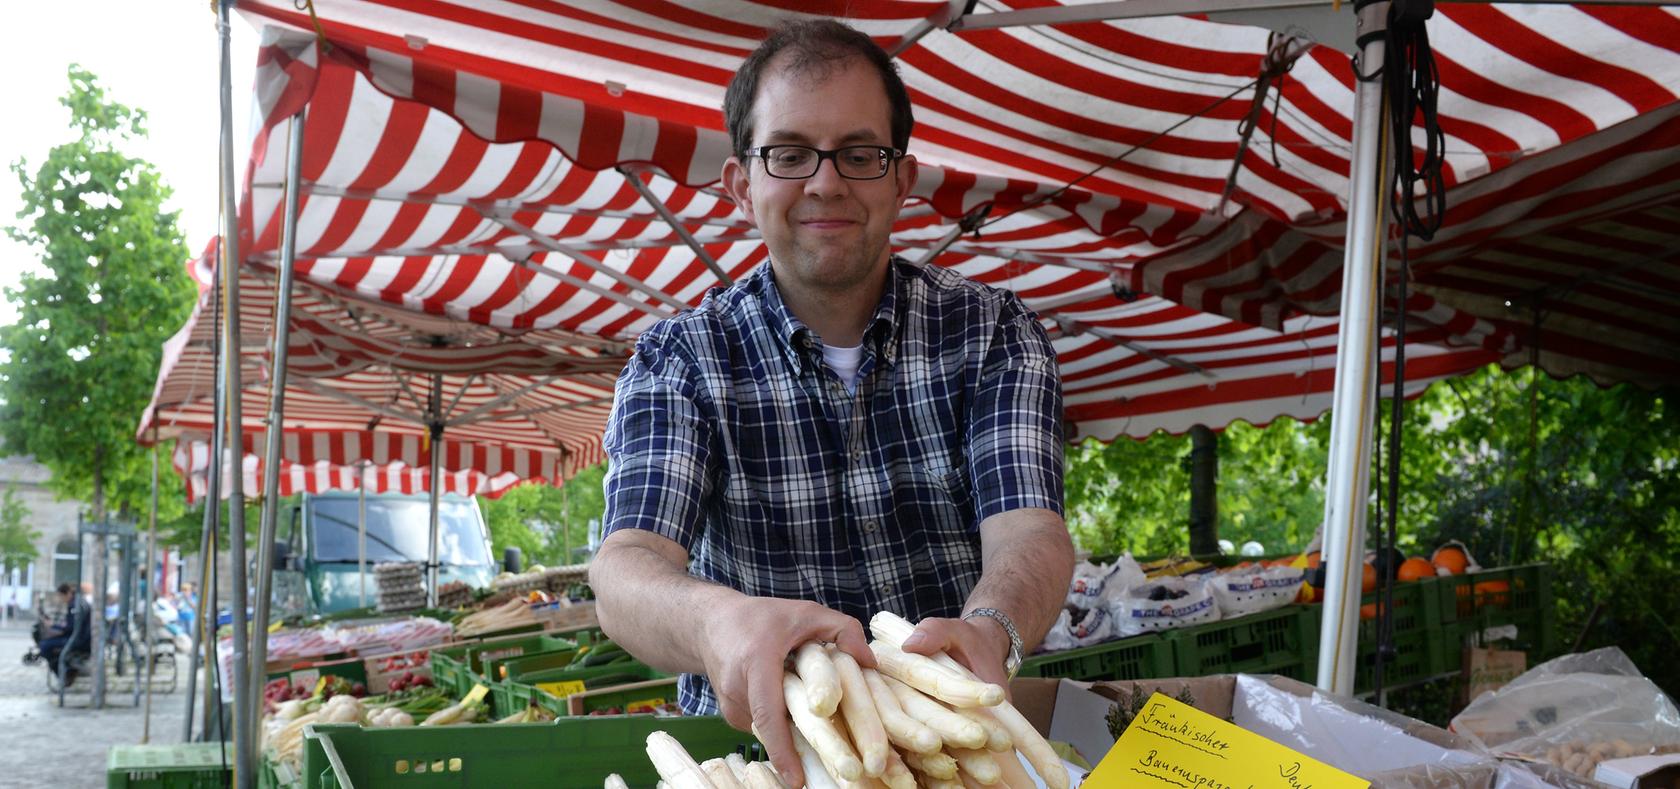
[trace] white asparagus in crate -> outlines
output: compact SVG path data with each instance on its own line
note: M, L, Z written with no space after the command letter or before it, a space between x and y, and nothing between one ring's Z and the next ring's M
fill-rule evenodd
M1005 699L1005 690L1000 686L961 677L925 656L905 652L885 642L878 640L871 644L881 673L906 684L936 699L958 707L996 706Z
M960 780L952 779L931 779L926 782L927 789L967 789Z
M910 687L890 677L883 677L886 683L907 715L919 721L938 734L947 746L983 748L988 740L985 730L978 724L954 712Z
M1068 789L1069 779L1063 762L1048 743L1013 705L1006 701L988 710L1009 735L1014 745L1027 759L1048 789ZM891 612L879 612L871 618L871 632L880 641L900 644L913 631L914 626ZM931 657L936 664L973 679L973 673L945 653L941 652Z
M714 758L701 763L700 767L706 776L717 789L746 789L723 758Z
M673 789L717 789L694 760L674 737L663 731L657 731L648 735L646 743L647 755L663 781Z
M863 669L863 674L879 716L891 742L896 747L910 752L931 753L939 750L944 744L938 733L907 714L897 700L896 694L887 686L885 679L872 669Z
M732 753L725 756L724 760L731 770L737 781L743 784L746 784L747 763L743 757L737 753Z
M997 784L1001 777L1000 768L989 750L953 748L948 751L956 760L961 771L980 783L987 785Z
M910 753L902 754L903 759L907 766L915 771L931 778L947 780L954 780L958 770L958 764L952 756L944 752L939 752L931 754L918 754Z
M612 773L607 776L604 782L604 789L628 789L627 785L623 778L618 773Z
M805 788L810 789L840 789L835 776L830 773L818 753L796 727L790 730L794 745L805 774Z
M889 749L886 768L881 779L883 783L891 789L916 789L916 780L914 775L897 752Z
M794 727L820 757L835 779L856 780L863 775L863 766L851 745L841 733L831 718L817 716L810 711L808 690L799 677L791 673L784 673L783 686L784 696ZM823 659L827 664L828 658L823 654Z
M993 708L954 708L955 712L977 723L986 731L988 739L985 746L986 750L999 752L1014 749L1012 738L992 713Z
M841 702L842 688L832 662L821 644L817 642L808 642L799 648L795 654L794 665L797 674L804 684L808 697L809 711L816 716L825 718L834 714Z
M884 774L887 755L890 749L886 732L861 669L851 655L832 647L828 652L841 688L840 704L844 723L851 736L852 742L860 757L866 775L878 777Z
M779 776L766 762L751 762L746 765L744 782L748 789L786 789ZM811 785L808 779L807 786Z
M1001 784L1012 789L1034 789L1036 783L1028 773L1026 768L1021 764L1021 757L1018 752L1013 750L1008 752L995 754L995 760L1000 770Z

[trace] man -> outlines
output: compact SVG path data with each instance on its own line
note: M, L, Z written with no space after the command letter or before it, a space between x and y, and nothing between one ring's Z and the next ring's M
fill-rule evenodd
M39 654L45 658L50 670L57 670L60 657L65 653L87 653L91 647L91 606L84 596L76 594L76 587L68 583L62 583L55 589L64 612L61 619L50 633L45 633L38 643ZM71 669L66 676L66 682L73 682L77 673Z
M606 484L606 537L590 571L602 625L613 638L654 667L686 673L678 691L685 713L720 712L734 727L756 729L784 779L797 788L804 780L788 731L781 682L785 656L807 640L827 641L873 666L862 621L884 609L922 623L905 648L925 654L944 649L988 681L1001 683L1054 621L1073 569L1072 544L1061 516L1061 399L1053 350L1038 323L1013 295L890 257L889 232L915 180L916 161L905 153L912 125L908 97L889 58L865 36L833 21L807 21L777 29L742 66L728 90L724 112L736 154L723 168L724 185L766 242L771 264L644 334L621 378L605 439L611 462Z

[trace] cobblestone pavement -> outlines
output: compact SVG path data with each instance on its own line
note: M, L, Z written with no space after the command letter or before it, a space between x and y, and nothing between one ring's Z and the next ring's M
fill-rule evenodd
M107 694L105 710L91 710L88 679L79 679L65 698L65 707L58 708L56 694L47 693L45 664L23 665L20 657L32 646L28 620L0 627L0 754L0 764L0 787L74 789L104 787L108 750L113 745L139 744L143 727L143 708L133 703L132 685L126 682ZM178 656L176 690L172 693L160 693L161 687L154 684L150 729L152 743L170 744L180 742L185 688L185 656Z

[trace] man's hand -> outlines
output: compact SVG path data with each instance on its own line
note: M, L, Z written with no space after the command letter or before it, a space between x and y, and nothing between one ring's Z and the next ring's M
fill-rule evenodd
M1001 625L989 617L983 616L968 620L933 618L923 619L903 644L903 651L929 656L941 650L971 670L983 681L1008 688L1007 673L1004 666L1009 650L1009 636Z
M784 660L801 645L812 640L834 643L864 666L874 667L875 661L860 623L855 619L812 602L755 597L737 597L712 614L710 626L706 629L704 664L724 718L733 728L754 732L764 744L776 769L791 789L799 789L804 783L804 774L792 741L783 690Z

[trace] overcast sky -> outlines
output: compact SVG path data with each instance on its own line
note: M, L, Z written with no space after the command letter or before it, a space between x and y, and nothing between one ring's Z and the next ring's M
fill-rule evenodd
M23 157L34 171L52 146L69 140L68 111L57 102L68 90L67 67L77 62L95 74L112 100L147 111L149 139L134 144L127 152L151 161L174 192L168 207L180 210L180 223L190 250L197 253L215 231L219 132L219 44L210 4L201 0L85 0L71 3L41 2L8 4L8 39L0 54L5 121L0 122L0 188L0 225L15 225L21 187L8 166ZM235 153L241 175L248 150L248 121L258 32L236 13L232 19ZM38 266L33 251L0 236L0 286L13 287L22 273ZM0 325L17 318L9 303L0 300Z

